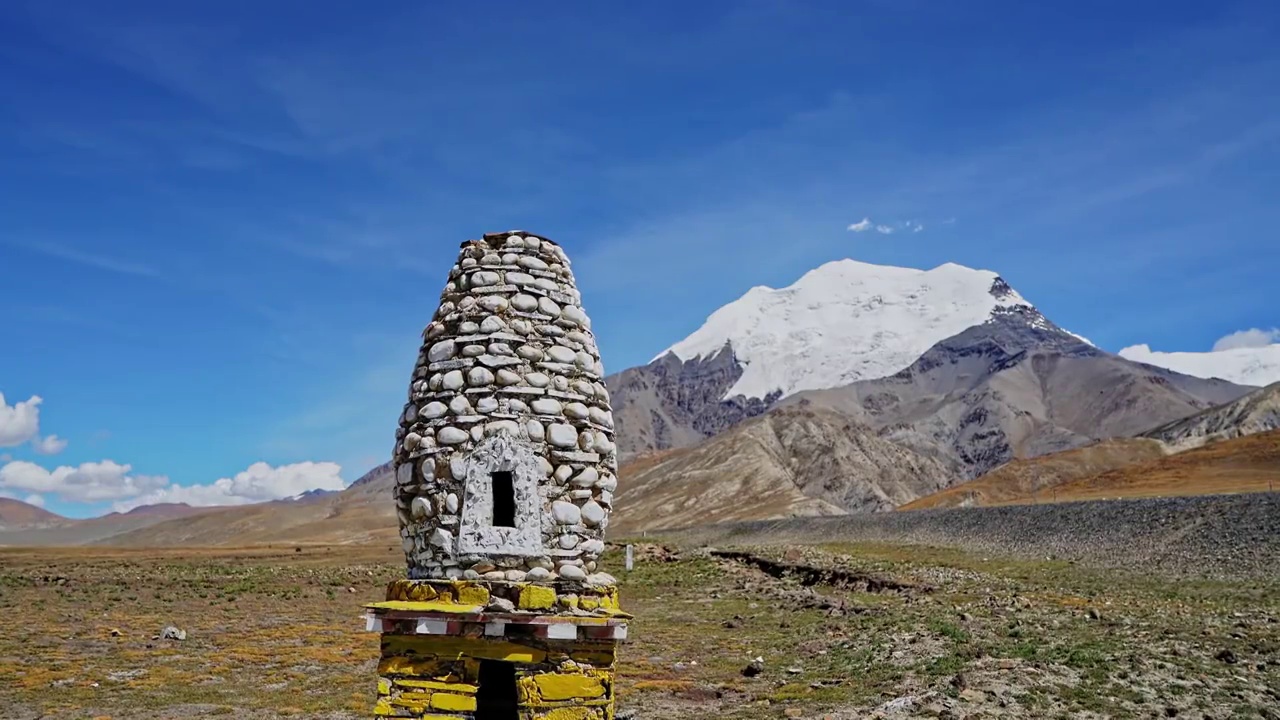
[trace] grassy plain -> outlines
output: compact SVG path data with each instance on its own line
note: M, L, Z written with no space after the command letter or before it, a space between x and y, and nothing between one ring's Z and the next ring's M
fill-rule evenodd
M967 717L1099 718L1103 717L1280 718L1280 600L1280 580L1194 583L1097 571L1066 563L1013 561L929 548L873 545L835 545L819 547L749 549L758 559L776 561L771 570L698 552L640 546L638 568L623 580L623 606L636 615L620 671L620 708L639 717L766 718ZM0 549L0 718L369 717L375 692L376 636L363 632L360 609L403 571L397 551L384 545L163 551L80 549ZM154 638L168 624L188 631L185 642ZM762 672L751 678L741 672L755 657L763 658ZM804 568L841 571L815 580Z

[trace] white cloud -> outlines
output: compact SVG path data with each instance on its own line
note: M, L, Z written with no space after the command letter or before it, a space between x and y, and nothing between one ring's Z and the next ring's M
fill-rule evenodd
M273 467L264 462L258 462L231 478L223 478L209 484L184 486L180 485L168 485L139 496L116 502L113 506L116 511L123 512L142 505L162 503L184 503L195 506L238 505L281 499L317 489L338 491L346 486L340 475L341 467L335 462L306 462Z
M921 224L916 224L913 229L913 232L917 232L915 233L921 232L924 230L924 226Z
M86 462L77 467L61 466L51 471L28 461L12 461L0 468L0 489L20 490L37 493L54 493L64 500L74 502L93 502L124 499L151 492L168 485L170 480L162 476L131 475L132 466L122 465L108 459L100 462Z
M23 501L33 506L42 508L45 507L45 500L43 496L38 494L31 494L26 496Z
M68 441L55 435L49 435L43 437L37 436L31 440L33 449L39 454L44 455L55 455L62 452L68 446Z
M1265 347L1272 344L1280 343L1280 329L1275 328L1268 330L1255 328L1251 329L1238 331L1225 336L1216 341L1213 347L1214 352L1243 348L1254 348Z
M0 392L0 447L14 447L22 444L36 437L39 431L39 406L43 400L38 396L33 396L26 401L16 403L14 406L8 406L5 401L4 395Z
M872 221L868 218L864 217L861 221L848 226L847 230L854 232L864 232L872 227Z
M874 227L876 231L882 234L892 234L895 230L890 226L881 224Z

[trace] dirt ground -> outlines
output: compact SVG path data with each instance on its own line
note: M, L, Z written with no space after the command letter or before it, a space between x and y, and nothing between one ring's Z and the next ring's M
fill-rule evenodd
M1005 560L931 548L879 545L743 548L736 554L646 545L637 547L637 569L623 577L623 606L636 615L619 671L619 716L637 718L1120 718L1280 718L1280 580L1201 582L1087 569L1068 563ZM362 631L361 604L380 598L386 582L403 574L402 560L392 547L286 547L229 551L113 551L93 549L0 549L0 718L343 718L372 717L378 638ZM170 624L187 632L185 641L157 638Z

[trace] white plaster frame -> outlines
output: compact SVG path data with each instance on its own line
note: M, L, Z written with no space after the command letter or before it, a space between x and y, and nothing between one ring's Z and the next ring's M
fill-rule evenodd
M538 490L541 483L546 479L533 447L507 432L501 432L482 441L468 454L461 523L457 540L457 554L464 555L535 557L545 554L542 539L542 523L547 512L542 503ZM492 525L493 499L491 473L500 471L512 473L515 508L514 527L496 527Z

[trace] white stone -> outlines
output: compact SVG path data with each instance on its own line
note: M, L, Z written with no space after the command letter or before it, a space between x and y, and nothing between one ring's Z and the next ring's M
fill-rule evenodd
M530 439L537 442L542 442L545 438L545 428L538 420L529 420L526 424L527 433Z
M531 236L525 236L524 241L525 247L536 250L541 247L542 242L539 238Z
M455 340L443 340L432 345L428 352L428 362L439 362L452 358L456 352L457 349Z
M514 436L518 436L520 426L515 420L501 420L499 421L491 422L485 425L484 430L486 436L494 435L505 432Z
M581 507L581 517L583 522L589 526L598 526L603 522L607 514L606 510L594 500L586 503Z
M612 492L601 490L597 501L604 506L611 508L613 496Z
M603 455L607 455L611 453L616 449L615 445L605 433L596 433L593 445L593 450L599 454Z
M586 572L580 567L574 565L564 564L559 565L559 576L568 580L582 580L586 578Z
M562 549L570 550L576 548L579 544L580 540L579 536L572 534L565 534L558 537L557 542Z
M549 441L553 446L564 448L576 447L578 440L578 434L576 430L572 425L564 424L552 424L548 429Z
M603 587L612 586L617 584L617 580L611 574L601 572L589 575L587 579L587 583L592 586Z
M413 537L402 539L402 545L403 551L407 554L411 553L415 550L415 545Z
M495 253L486 253L481 257L480 263L486 265L498 265L502 263L502 257Z
M450 474L454 480L461 481L465 480L467 471L467 462L465 458L460 457L456 457L449 460Z
M560 317L565 320L577 326L585 328L589 328L590 324L586 315L582 309L572 305L563 307Z
M542 473L542 477L549 477L552 473L554 469L550 461L541 455L537 455L537 462Z
M478 357L485 354L485 347L481 345L471 344L472 345L467 345L462 348L461 353L464 357L473 358Z
M453 540L453 536L451 532L443 528L435 528L431 534L429 540L429 544L447 552L451 551Z
M551 398L540 398L532 401L531 406L534 413L542 415L560 415L562 412L562 405L558 400Z
M410 464L397 465L395 472L396 480L397 485L406 485L411 483L413 466Z
M461 389L465 384L465 379L463 373L459 370L448 371L443 377L442 382L443 387L447 390L455 391Z
M494 412L498 410L499 404L496 398L490 397L483 397L478 400L476 404L476 409L478 412L486 414Z
M474 267L478 265L478 260L474 258L468 257L467 258L463 258L459 264L461 268L470 268Z
M505 571L504 579L509 582L521 582L525 580L527 576L526 571L515 569Z
M531 386L537 388L544 388L551 384L551 378L546 374L539 372L533 372L525 375L525 381Z
M470 402L466 396L458 395L449 400L449 410L456 415L469 415L473 414L473 409Z
M587 419L589 415L589 411L586 405L580 402L571 402L564 406L564 414L572 419L581 420Z
M553 292L557 292L562 290L561 286L554 281L546 278L537 278L534 284L538 287Z
M566 338L573 341L581 344L585 346L590 347L591 340L589 335L579 330L572 330L566 333Z
M470 276L469 283L471 287L482 287L496 285L501 282L501 278L498 273L490 271L477 271Z
M473 387L481 387L491 385L495 379L493 372L486 368L482 367L474 367L469 370L467 374L467 383Z
M531 295L521 293L512 297L510 302L512 307L521 312L534 312L538 307L538 302L537 298Z
M576 392L589 398L594 394L594 388L591 383L584 380L576 380L571 385L572 389Z
M588 466L572 478L571 484L580 488L589 488L594 486L600 478L598 470L592 466Z
M522 247L525 243L525 238L517 234L513 233L506 237L504 245L507 247Z
M489 352L494 355L509 357L516 355L509 344L501 342L493 342L488 347Z
M403 445L406 450L411 451L416 450L422 438L419 434L411 432L404 437Z
M434 508L430 502L424 497L415 497L410 504L412 517L420 520L434 516Z
M560 363L570 364L575 363L576 353L568 348L557 345L547 349L546 354L552 361Z
M539 258L525 255L518 258L517 263L519 265L526 268L536 270L547 270L547 263Z
M542 325L537 328L538 332L546 336L555 337L560 337L564 335L564 331L563 329L553 325Z
M558 317L561 313L561 309L559 305L550 299L545 297L540 297L538 300L538 310L544 314L554 317Z
M420 417L427 419L434 419L442 417L448 412L448 407L443 403L436 401L432 401L423 407L419 412Z
M588 430L585 430L579 435L577 445L579 449L585 452L590 451L594 446L596 434Z
M540 361L544 359L545 355L544 351L539 348L529 345L522 345L516 349L517 356L529 361L534 362Z
M617 484L617 477L611 474L606 473L601 475L595 486L600 489L611 493L616 490Z
M506 325L500 318L491 315L482 320L479 327L479 332L489 334L501 332L507 329Z
M512 331L522 336L529 336L533 331L533 325L528 321L521 318L516 318L511 321L510 328Z
M552 516L556 523L564 525L575 525L579 523L581 519L581 511L578 506L566 501L554 501L552 504Z
M510 412L522 414L528 413L530 409L524 401L517 398L512 398L508 400L508 408Z
M431 457L423 460L420 466L420 470L424 481L429 483L435 481L435 468L434 461Z
M446 495L444 499L444 508L447 513L452 514L457 514L460 504L457 494L451 492Z
M476 425L471 427L469 432L471 439L475 442L482 440L485 434L485 428L481 425Z
M580 547L584 555L595 557L601 556L605 549L605 543L599 539L591 539L582 543Z
M505 369L499 369L496 374L496 382L501 386L511 386L520 384L523 379L519 374L513 371Z
M479 332L479 324L472 321L465 321L459 325L459 332L463 334L470 335ZM474 305L474 298L467 298L463 300L472 300L472 305Z
M584 351L578 351L575 356L575 362L581 369L592 369L596 360L591 354Z
M509 306L509 302L506 298L499 295L486 295L479 300L478 304L484 309L494 313L505 312Z
M569 390L569 382L567 378L557 375L552 378L552 384L555 390L565 392Z
M589 409L589 416L592 422L608 428L613 428L613 418L611 413L599 407L594 406Z
M508 271L506 274L506 279L507 283L520 286L533 284L535 280L533 276L526 273L513 271Z
M496 570L481 574L483 580L490 581L505 581L505 572L500 570Z
M569 495L572 500L577 501L586 500L592 497L592 490L588 489L575 489L570 491Z
M533 567L525 573L524 579L528 581L535 582L546 580L551 578L551 572L549 569L541 567Z
M553 476L557 483L563 485L574 475L574 468L569 465L562 465L557 467Z
M466 442L470 436L466 431L451 426L447 426L440 429L437 433L437 439L441 444L450 445L456 445Z
M465 570L462 574L462 578L467 580L476 581L481 579L481 574L473 570Z

